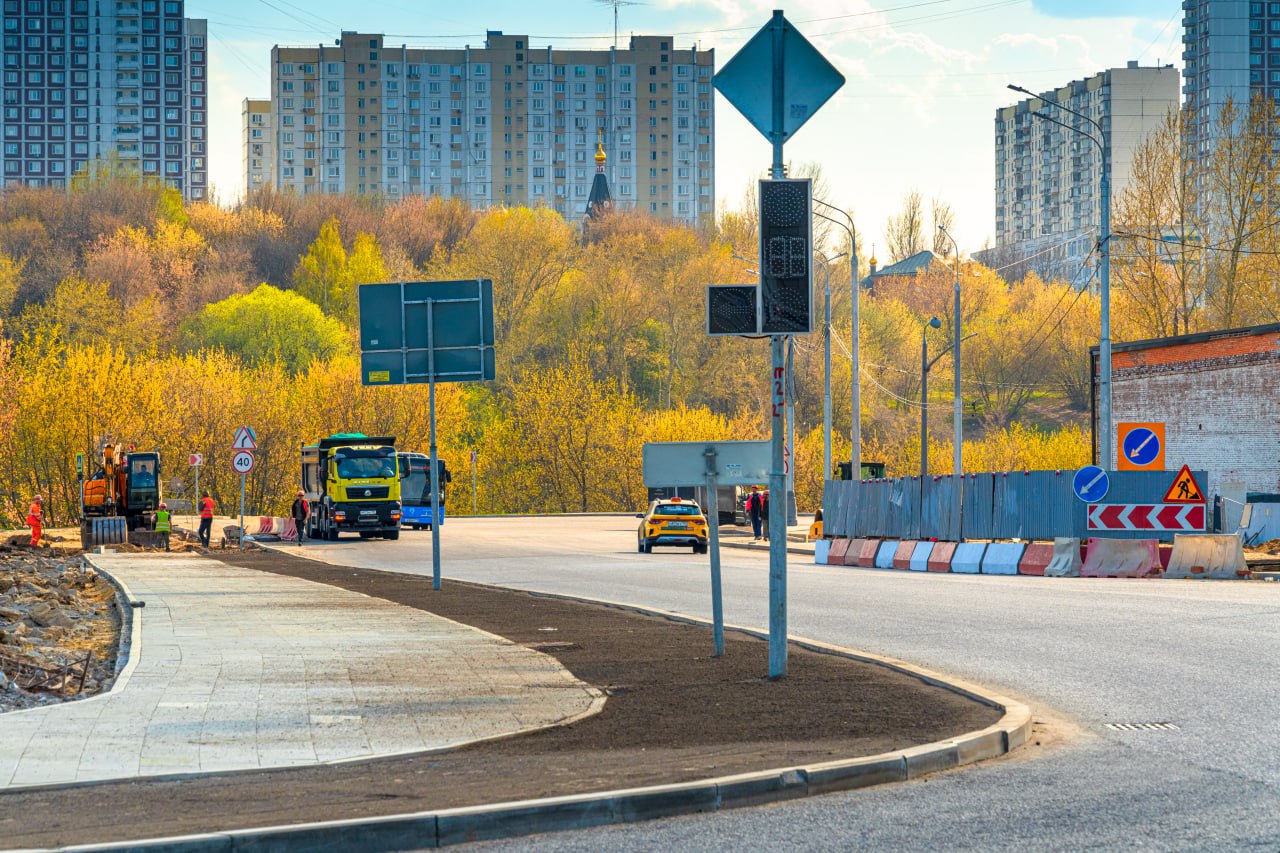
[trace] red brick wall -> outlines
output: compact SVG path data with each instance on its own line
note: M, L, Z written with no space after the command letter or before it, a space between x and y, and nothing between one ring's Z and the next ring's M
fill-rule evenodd
M1202 485L1212 494L1231 483L1243 483L1247 491L1280 492L1280 333L1245 335L1113 354L1113 408L1115 421L1163 421L1166 425L1166 467L1174 472L1183 464L1208 471L1210 483Z

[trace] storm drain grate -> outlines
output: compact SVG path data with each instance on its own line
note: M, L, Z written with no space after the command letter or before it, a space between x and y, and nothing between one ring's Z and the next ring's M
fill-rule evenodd
M1109 723L1105 724L1107 728L1117 731L1165 731L1178 730L1179 728L1176 724L1169 722L1146 722L1142 723Z

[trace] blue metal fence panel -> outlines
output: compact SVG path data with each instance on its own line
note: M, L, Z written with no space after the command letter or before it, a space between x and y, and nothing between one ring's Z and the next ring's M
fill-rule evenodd
M897 539L918 539L920 524L920 480L916 477L904 477L892 481L889 530L885 535Z
M837 536L843 534L843 504L846 497L846 490L842 488L844 481L834 480L827 480L824 484L823 496L821 504L821 508L823 515L823 530L824 536Z
M861 485L857 480L844 483L846 490L846 496L843 506L844 528L843 537L848 538L855 538L858 534L858 520L857 515L861 498Z
M994 475L989 473L976 473L963 475L963 512L961 530L963 539L993 539L994 517Z
M992 539L1051 539L1073 528L1073 508L1070 502L1075 500L1072 490L1070 472L1042 471L1016 471L994 474L993 520Z
M958 540L960 533L960 508L958 480L948 474L947 476L926 478L922 485L920 538L953 541Z

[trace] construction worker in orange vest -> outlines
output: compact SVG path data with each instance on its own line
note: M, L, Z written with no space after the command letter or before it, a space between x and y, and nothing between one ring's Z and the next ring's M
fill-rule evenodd
M30 507L26 521L32 532L31 541L31 547L37 547L42 534L43 511L42 506L43 500L41 495L36 495Z

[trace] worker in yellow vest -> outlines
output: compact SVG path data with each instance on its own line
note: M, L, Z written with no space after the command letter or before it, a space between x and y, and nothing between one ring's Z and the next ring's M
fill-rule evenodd
M166 552L170 550L171 516L166 504L161 502L155 514L155 531L157 535L158 545L162 545Z

